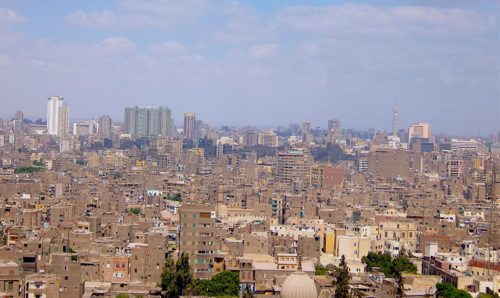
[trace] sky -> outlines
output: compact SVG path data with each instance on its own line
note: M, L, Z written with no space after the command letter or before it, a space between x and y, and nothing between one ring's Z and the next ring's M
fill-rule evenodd
M108 114L118 121L122 121L124 108L131 105L164 106L171 108L177 124L181 125L184 112L194 111L199 119L215 125L280 125L310 121L313 127L326 127L328 119L339 118L343 128L391 130L393 107L398 107L401 129L415 122L431 122L435 132L465 135L485 135L500 131L500 51L499 0L483 0L287 1L282 0L228 1L185 0L47 1L0 0L0 118L12 118L16 110L22 110L27 118L46 118L46 99L52 95L63 95L74 119L86 119Z

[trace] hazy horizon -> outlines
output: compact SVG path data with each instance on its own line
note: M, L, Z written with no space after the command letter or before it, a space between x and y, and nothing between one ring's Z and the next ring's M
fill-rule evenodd
M459 135L485 135L498 132L500 125L499 1L408 0L404 1L254 1L250 2L193 0L179 1L152 1L124 0L110 2L94 1L79 2L57 1L38 2L16 1L0 1L0 119L12 118L16 110L22 110L28 118L46 118L46 99L52 95L63 95L74 119L96 118L107 113L117 120L122 120L124 107L135 105L166 106L172 109L175 122L181 123L184 112L195 112L197 118L213 124L240 126L273 126L310 121L313 127L325 127L328 119L339 118L343 128L390 130L393 107L399 108L399 128L406 129L412 122L432 122L433 131Z

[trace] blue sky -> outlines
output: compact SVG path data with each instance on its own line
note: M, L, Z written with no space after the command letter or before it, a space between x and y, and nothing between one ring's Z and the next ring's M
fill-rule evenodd
M434 131L458 134L485 134L498 131L500 120L498 1L439 0L377 1L270 1L141 0L114 1L0 1L0 117L9 118L20 108L29 117L44 117L46 98L51 95L64 95L74 118L89 118L109 114L121 121L125 105L165 105L171 108L178 123L185 111L195 111L198 118L214 124L245 125L275 125L308 120L315 126L325 127L329 118L340 118L344 127L390 129L393 105L399 106L401 128L418 121L431 121Z

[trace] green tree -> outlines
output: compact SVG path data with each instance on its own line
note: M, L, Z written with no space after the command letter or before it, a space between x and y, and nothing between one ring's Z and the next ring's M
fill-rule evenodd
M161 279L161 287L165 294L165 297L169 298L173 298L181 296L186 294L191 287L192 283L192 277L191 268L189 264L189 259L187 253L182 253L179 259L174 263L173 259L169 256L166 261L162 274Z
M445 282L443 283L439 283L436 285L437 291L436 293L438 297L449 298L473 298L470 294L463 290L460 290L456 289L454 285L450 283Z
M349 279L350 281L349 269L347 266L346 262L345 257L346 256L342 255L341 260L339 266L334 274L335 280L335 285L336 287L334 297L337 298L348 298L349 296Z
M19 167L14 170L14 173L17 174L31 173L35 173L38 172L43 171L43 167L30 166L28 167Z
M327 268L320 264L319 264L315 266L315 275L319 275L322 276L327 274L328 273L328 269Z
M231 296L229 297L239 296L240 291L239 280L239 274L235 272L229 271L224 271L213 276L210 280L195 280L193 283L192 295L201 295L213 297L220 297L224 296L226 297Z
M130 211L131 214L135 215L139 215L141 213L141 209L139 208L131 208Z
M175 201L182 202L182 195L179 193L177 193L173 195L169 195L167 198L167 199Z
M368 255L362 258L363 263L367 264L367 269L369 272L373 271L373 267L377 267L388 277L396 278L398 273L406 272L409 273L416 273L417 269L415 265L411 262L408 255L404 251L400 255L393 259L388 253L379 253L369 252Z
M129 298L129 296L130 295L121 293L115 296L117 298Z
M171 256L168 256L161 276L161 286L162 290L166 292L166 297L171 298L169 297L174 297L177 293L175 285L175 265L174 261Z
M209 290L209 296L238 296L240 291L239 282L239 274L235 272L228 271L224 271L217 274L211 278L209 285L210 285Z
M175 283L177 287L179 295L185 295L187 289L191 286L192 280L192 275L191 268L189 264L189 257L187 253L183 252L180 257L178 261L176 262L176 266Z

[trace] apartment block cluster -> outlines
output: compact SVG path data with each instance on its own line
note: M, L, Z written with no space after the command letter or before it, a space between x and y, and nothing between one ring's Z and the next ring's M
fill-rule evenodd
M109 115L88 121L72 123L62 97L49 97L46 122L27 120L21 111L11 118L0 121L0 297L115 297L120 294L147 297L161 297L161 274L168 257L176 258L186 251L195 278L206 279L226 270L238 272L242 293L248 289L254 294L288 298L301 287L305 297L332 297L334 289L330 275L315 275L319 266L338 266L343 255L352 276L349 287L364 292L366 297L393 297L396 282L381 272L368 272L362 259L371 252L382 252L396 258L402 251L409 252L418 273L404 275L406 297L435 297L437 283L445 281L474 295L491 291L500 294L500 154L499 135L462 139L434 135L430 123L416 123L403 130L398 128L398 111L393 112L392 132L342 129L338 118L328 121L326 129L313 129L310 122L274 128L212 126L196 118L195 113L185 113L183 126L175 126L171 109L164 107L131 107L124 109L124 123L114 122Z

